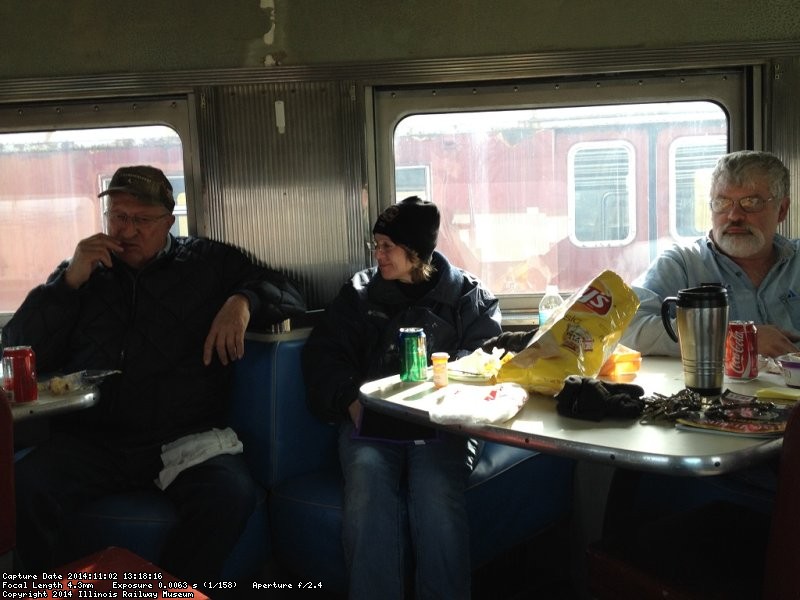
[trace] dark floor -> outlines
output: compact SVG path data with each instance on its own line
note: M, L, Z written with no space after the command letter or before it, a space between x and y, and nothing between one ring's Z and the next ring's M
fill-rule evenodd
M472 600L580 600L579 587L574 581L570 573L568 538L563 529L556 529L542 535L534 541L514 549L499 557L490 564L480 567L473 573ZM297 597L298 590L248 590L237 596L235 600L253 597ZM264 580L273 581L293 581L297 578L287 573L278 566L270 565L270 576ZM308 590L302 596L322 600L344 600L343 596L332 594L324 590Z
M514 549L473 573L473 593L472 600L579 600L580 585L573 581L569 555L568 536L564 528L555 528L529 543Z

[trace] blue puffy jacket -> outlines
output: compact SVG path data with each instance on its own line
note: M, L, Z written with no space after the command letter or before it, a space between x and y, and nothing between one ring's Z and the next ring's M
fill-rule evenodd
M303 363L309 408L319 418L327 422L339 422L348 416L347 408L358 396L359 387L366 381L398 373L400 366L397 338L399 327L421 327L425 330L429 363L431 352L449 352L451 360L474 351L487 339L501 333L499 301L472 275L450 264L442 254L434 251L432 263L435 268L433 287L419 299L410 299L397 282L384 280L376 267L359 272L343 287L311 334L304 348Z

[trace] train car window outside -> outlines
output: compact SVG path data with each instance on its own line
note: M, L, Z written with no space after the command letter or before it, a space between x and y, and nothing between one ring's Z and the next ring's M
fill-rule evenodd
M456 264L476 274L497 294L503 297L541 294L547 284L555 281L563 292L575 291L608 267L630 282L646 268L654 254L673 243L689 244L707 230L708 177L717 159L728 150L728 115L717 102L692 100L533 109L462 111L410 114L399 119L392 135L395 201L414 193L438 203L443 215L438 248Z
M417 196L424 200L430 200L430 178L429 167L424 165L417 166L397 167L396 172L396 176L395 187L398 200L410 196Z
M568 176L570 239L577 247L594 247L610 245L623 245L630 242L635 232L633 228L635 201L634 153L631 145L624 142L591 142L577 144L570 149L568 160Z
M108 184L115 170L122 165L150 164L161 168L173 184L176 199L174 235L188 235L183 152L181 140L175 129L162 125L17 132L0 134L0 281L0 313L12 313L20 304L29 290L43 282L58 264L71 256L78 241L104 229L104 201L97 196Z
M670 168L670 205L671 233L673 238L692 240L706 233L711 221L710 209L708 203L711 175L718 157L726 152L727 139L723 136L688 136L675 139L669 150Z

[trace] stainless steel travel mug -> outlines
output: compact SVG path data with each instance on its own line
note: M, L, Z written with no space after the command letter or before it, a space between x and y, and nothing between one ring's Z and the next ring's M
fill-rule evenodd
M717 396L721 394L724 374L725 342L728 320L728 301L726 289L720 285L710 284L678 291L677 297L668 297L662 302L661 315L665 329L672 339L679 343L686 387L705 397ZM674 305L677 319L677 335L672 326L672 309Z

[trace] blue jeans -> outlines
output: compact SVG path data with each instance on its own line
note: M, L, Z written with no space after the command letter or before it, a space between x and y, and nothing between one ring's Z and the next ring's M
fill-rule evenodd
M467 513L464 493L469 470L467 466L467 438L446 435L439 440L420 445L373 442L351 439L353 424L348 422L340 428L339 453L345 481L344 491L343 543L348 570L350 599L404 599L406 547L411 549L416 599L449 598L468 599L470 595L470 556Z
M121 453L76 437L62 435L53 438L18 461L15 466L18 553L24 569L35 574L79 558L63 547L59 535L60 527L69 514L94 499L113 493L144 489L158 491L153 481L161 467L160 450L156 448L136 453ZM241 455L219 455L184 471L162 492L175 506L178 519L156 564L175 576L200 584L204 581L218 579L224 562L241 534L257 503L257 489Z

